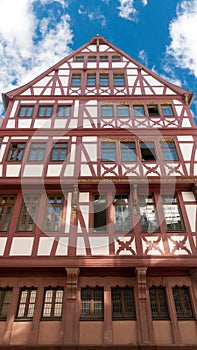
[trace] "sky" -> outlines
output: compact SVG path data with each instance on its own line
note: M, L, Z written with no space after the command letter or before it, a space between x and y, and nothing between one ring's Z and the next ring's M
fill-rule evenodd
M129 55L165 79L187 90L192 91L195 95L191 108L194 118L197 124L197 15L197 0L54 0L0 0L0 93L4 93L25 84L89 41L92 37L98 34ZM0 98L0 116L4 117L4 110L1 97Z

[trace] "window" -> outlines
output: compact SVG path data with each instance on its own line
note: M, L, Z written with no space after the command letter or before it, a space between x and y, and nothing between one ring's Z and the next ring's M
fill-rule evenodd
M100 74L99 77L99 85L105 87L105 86L109 86L109 76L106 72L106 74Z
M45 231L52 232L60 232L62 214L63 208L63 197L60 195L55 195L57 196L51 195L49 195L48 198L46 213L45 226Z
M113 105L102 105L101 108L101 117L113 117L114 115L114 109Z
M38 112L37 116L40 117L50 117L52 116L53 106L40 106L38 110Z
M121 56L115 55L112 56L112 61L114 62L121 61Z
M30 147L29 158L28 156L28 161L42 161L44 158L45 153L46 145L45 143L32 143Z
M87 75L87 86L91 87L92 86L96 86L96 74L92 73L88 74Z
M76 62L83 62L84 60L84 56L76 56L75 59Z
M18 226L18 231L27 232L34 232L35 228L35 221L38 208L40 199L41 198L37 195L25 195L24 198L19 219Z
M150 195L140 195L139 198L139 205L141 220L141 226L142 232L152 232L156 230L159 230L157 217L156 212L155 204L154 202L154 198L152 194L148 194Z
M136 153L135 142L122 142L120 143L121 151L121 160L124 161L136 161Z
M167 160L168 161L173 160L177 160L179 159L178 156L175 144L173 141L167 142L168 141L164 142L160 142L162 152L163 156L163 160Z
M163 195L162 197L164 214L165 218L166 227L167 231L181 231L185 228L184 227L180 213L179 206L176 197L173 195Z
M104 293L103 288L95 287L97 288L91 288L87 287L81 289L81 319L91 319L102 320L103 318Z
M131 229L131 222L130 211L129 200L128 195L116 195L113 201L114 219L114 225L115 231L122 232L129 232Z
M155 146L154 142L140 142L141 155L142 159L142 160L147 161L157 160L156 159L156 153Z
M32 117L34 108L34 106L21 106L19 110L18 116L21 117Z
M134 292L133 288L129 288L129 287L122 288L116 287L117 288L112 288L112 318L113 320L120 319L136 319L135 305L134 298Z
M108 56L100 56L100 60L101 62L105 62L108 61Z
M69 117L71 116L71 112L72 106L70 105L60 105L62 106L58 106L57 112L56 116L59 117Z
M161 108L162 108L163 116L174 116L173 110L171 105L162 105Z
M44 301L42 317L44 318L57 319L61 319L62 313L63 301L64 289L60 287L56 287L58 288L46 288L45 290L44 297Z
M10 288L0 288L0 318L1 320L5 320L7 318L9 307L11 301L12 293L12 289Z
M36 299L36 295L37 291L36 288L27 289L25 288L23 289L21 289L20 294L19 305L16 318L19 319L31 319L33 318L35 305Z
M158 107L157 105L149 105L147 106L148 110L149 116L159 116L159 112Z
M113 76L113 80L114 86L119 87L125 86L125 79L124 74L114 74Z
M26 144L24 143L11 143L10 146L8 154L7 160L10 161L16 162L21 161L23 156Z
M73 74L71 80L71 86L73 87L77 87L81 86L81 74Z
M93 231L106 231L107 227L107 202L105 193L100 195L95 195L93 201Z
M151 306L152 312L152 318L155 319L169 319L168 309L166 297L166 293L165 288L161 286L157 287L154 286L149 289Z
M118 105L117 108L117 116L120 117L128 117L130 116L129 105Z
M88 56L88 61L91 62L96 62L97 58L96 56Z
M66 143L57 143L53 145L51 152L51 161L65 161L67 156L67 154L68 144Z
M175 305L177 317L179 319L194 319L191 303L189 292L189 288L187 287L177 287L177 286L173 288L173 294Z
M9 225L11 217L15 202L15 196L13 195L1 195L0 198L0 231L5 232L8 230Z
M141 105L136 106L134 104L133 109L135 118L136 117L145 117L144 105L143 107L142 105L140 106Z
M114 142L103 142L101 145L101 160L104 161L111 162L116 160L116 143Z

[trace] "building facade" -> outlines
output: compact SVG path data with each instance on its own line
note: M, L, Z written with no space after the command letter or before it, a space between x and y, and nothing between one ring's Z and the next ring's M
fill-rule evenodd
M27 84L3 95L6 113L0 129L1 144L0 155L0 348L65 349L171 349L179 346L183 349L197 349L197 219L197 130L190 110L193 94L166 81L133 59L100 36L96 36L76 51Z

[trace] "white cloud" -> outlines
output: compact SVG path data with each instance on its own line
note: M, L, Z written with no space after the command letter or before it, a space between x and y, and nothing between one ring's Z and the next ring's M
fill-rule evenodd
M21 0L16 2L15 0L0 0L0 65L1 69L0 92L6 92L26 83L31 80L57 62L71 52L69 45L72 43L73 34L70 25L70 17L67 13L58 17L58 22L52 11L47 11L40 22L33 5L36 7L36 0ZM64 8L65 13L66 2L62 0L58 0L59 5ZM49 2L54 3L50 0L42 0L42 6ZM2 104L0 106L0 115L3 115ZM44 7L41 9L44 11Z
M177 17L171 22L169 27L170 33L171 42L166 51L167 54L172 56L174 60L177 67L189 69L197 78L197 47L196 43L197 23L197 0L193 0L189 1L184 0L177 7Z
M148 66L148 56L146 52L144 51L146 50L140 50L138 56L142 61L143 63L144 61L144 65L147 66Z
M107 22L106 18L102 13L100 9L101 8L97 8L93 11L87 10L89 11L85 10L84 11L84 6L82 5L81 4L78 10L78 14L85 16L87 16L91 21L95 21L97 20L101 22L101 26L104 27L106 26ZM106 0L105 1L106 3Z
M137 21L137 14L138 12L134 3L136 1L134 0L119 0L120 6L118 8L119 12L119 16L122 18L133 21ZM146 6L148 4L148 0L141 0L144 6Z

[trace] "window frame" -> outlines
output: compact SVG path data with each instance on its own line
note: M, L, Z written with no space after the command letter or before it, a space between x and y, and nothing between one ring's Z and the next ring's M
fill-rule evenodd
M0 195L0 208L2 207L3 209L0 216L0 232L8 232L12 216L16 200L16 195L6 194L8 195ZM6 203L6 200L2 198L7 198L8 196L8 200ZM6 229L2 229L7 223ZM11 198L13 198L13 201L11 201ZM8 216L8 220L7 218Z
M174 141L160 141L160 145L163 159L165 161L179 161L179 158L176 145ZM170 145L171 143L171 147Z
M162 205L164 214L164 219L166 228L166 232L182 232L186 229L185 228L184 222L180 207L178 199L176 195L166 194L164 196L164 193L161 197L162 201ZM174 222L172 222L169 224L167 224L167 218L168 218L166 214L169 213L169 209L166 207L166 211L165 208L165 206L168 206L172 207L171 209L170 207L170 213L171 213L175 212L176 216L176 217L171 216L170 219ZM165 201L165 199L163 199L168 197L173 197L171 201ZM172 220L176 218L177 218L178 216L180 220L176 223ZM174 229L173 230L172 225L174 225ZM174 206L177 209L173 209ZM180 225L180 228L176 227ZM167 226L170 225L169 227Z
M116 162L117 160L117 159L116 142L108 142L102 141L101 144L101 162ZM107 156L107 152L108 152L112 153L108 156L107 157L103 155L106 153ZM113 144L113 148L112 146Z
M87 320L103 321L104 317L104 288L102 287L97 286L93 288L88 286L86 287L82 287L81 290L81 295L80 300L81 298L81 303L80 320L82 321ZM87 315L83 314L83 307L84 305L88 305L88 309L89 313ZM85 295L83 298L83 291L84 293L84 294L88 292L90 293L90 298L87 300L83 300L85 299ZM95 315L96 306L100 306L101 314L97 315L96 313ZM99 292L101 297L101 298L96 299L96 292Z
M61 320L62 318L63 311L64 293L64 287L59 286L55 287L53 287L49 286L49 287L44 288L44 292L43 303L42 313L41 320ZM48 316L45 315L45 305L46 307L48 303L50 306L50 315ZM58 310L59 309L55 307L60 305L61 306L60 311L61 309L61 315L59 316L55 315L56 310ZM60 290L62 292L60 301L56 301L57 294ZM47 302L47 292L51 292L50 291L52 292L51 300Z
M114 71L113 76L113 86L116 87L125 87L125 74L123 73L115 73Z
M34 110L35 105L20 105L17 115L17 117L22 118L32 118ZM21 114L23 114L22 111L24 108L24 115Z
M71 117L72 107L72 106L73 105L69 104L62 105L61 104L57 106L57 110L56 115L57 118L67 118ZM60 110L63 110L61 111L65 113L61 113L63 114L61 116L60 113L61 115ZM68 114L67 112L68 110Z
M108 218L108 212L107 199L107 195L106 193L103 193L99 194L93 194L93 199L92 204L93 208L92 213L93 213L92 218L92 228L93 232L107 232Z
M81 78L81 73L72 73L71 80L71 85L72 89L74 87L78 88L81 87L81 80L82 76Z
M114 105L112 104L102 104L101 107L101 118L114 118Z
M139 118L137 117L141 118L145 118L146 117L144 105L135 105L135 104L131 107L133 107L133 113L134 117ZM137 111L138 107L139 109L140 107L143 112L143 114L142 114Z
M49 104L50 105L45 104L47 105L39 105L36 117L39 118L51 118L53 113L53 105ZM41 114L42 109L43 111Z
M121 161L124 162L136 162L137 160L136 144L135 141L121 141L120 139L120 143ZM127 159L125 159L124 152L127 156ZM122 145L129 145L126 148ZM131 153L131 158L130 156Z
M174 111L173 108L171 104L161 104L162 113L164 117L174 117L175 113L174 115ZM164 113L164 108L167 108L165 107L170 108L171 112L170 114L165 112Z
M63 162L67 160L68 152L68 142L57 142L52 145L50 156L50 162ZM55 159L55 153L57 153L57 159ZM62 159L62 151L64 155ZM65 147L62 146L65 145Z
M35 232L35 228L36 226L35 222L37 215L38 210L40 202L40 195L29 194L25 194L24 197L21 207L19 218L18 217L17 230L19 232L26 232L30 233L31 232ZM30 225L33 227L30 229L28 229L29 224ZM22 225L24 225L24 228L22 228ZM24 219L24 223L23 221Z
M180 286L176 286L172 288L174 302L176 311L177 319L180 320L193 320L195 319L194 316L193 306L191 300L190 292L190 288L185 286L179 287ZM178 310L178 308L181 312L179 314ZM184 295L185 291L187 295L184 296ZM175 292L177 292L177 294L175 297ZM187 314L189 311L190 315ZM186 305L187 302L187 307ZM187 309L188 306L188 311ZM178 301L177 299L178 297Z
M99 86L102 87L109 87L109 73L99 73Z
M129 104L125 104L123 105L119 104L115 107L117 107L117 117L120 118L129 118L130 116L130 106ZM123 111L124 109L124 108L126 109L128 113L125 113L124 115L124 111L123 113L119 111L121 111L121 107Z
M7 161L10 162L22 162L23 157L25 152L26 143L24 142L11 142L9 148L7 156ZM19 158L19 159L16 158L20 157ZM12 158L13 156L13 160Z
M10 305L12 297L12 294L13 288L7 287L3 288L0 288L0 320L6 320L8 315ZM8 301L6 300L7 298L8 296ZM4 309L5 307L5 311ZM5 316L4 314L5 312Z
M84 56L80 55L79 56L75 56L75 62L84 62Z
M64 198L62 193L58 194L48 194L47 197L47 201L46 205L45 210L44 224L43 231L46 232L53 234L60 233L62 229L63 221L63 216L64 202ZM49 227L50 224L50 229Z
M125 194L116 194L114 197L113 203L113 207L114 221L113 219L114 225L114 231L117 233L123 232L126 233L131 232L133 228L132 224L131 209L130 200L129 195ZM120 219L120 224L118 224L118 220L115 218ZM117 212L116 208L119 207L118 212ZM124 227L124 225L127 221L127 225L126 223ZM120 228L117 226L121 226ZM125 218L124 216L125 213Z
M157 155L156 151L155 142L146 140L148 141L140 141L140 147L141 157L142 161L149 162L153 162L157 161ZM148 147L143 147L143 145L145 145ZM150 145L152 147L149 147ZM148 144L149 146L147 146Z
M164 287L160 285L161 286L151 286L149 289L150 304L151 308L152 318L154 320L168 320L170 319L169 314L168 299L167 301L166 287ZM153 297L153 292L151 296L151 291L155 291L154 300ZM165 311L161 312L163 307ZM152 310L155 308L155 311ZM163 306L162 304L163 302Z
M45 158L46 146L47 144L43 142L32 142L30 145L28 157L27 161L30 162L42 162ZM34 157L32 152L34 152L35 156ZM41 159L39 159L40 157L41 155ZM43 147L41 146L42 144L43 146Z
M19 298L17 311L15 319L16 320L20 321L21 320L25 321L24 320L28 321L33 319L34 315L35 307L37 296L37 288L33 287L29 288L23 287L24 288L20 288L20 293ZM24 311L23 316L20 316L20 308L23 309L22 307L24 304ZM26 294L26 299L23 295L24 291ZM34 293L35 295L33 296L32 294ZM23 299L23 298L25 298L24 302ZM33 301L30 300L33 298ZM30 311L30 316L29 314Z
M160 117L159 108L158 104L147 104L147 109L149 118L150 117ZM152 113L151 111L152 108Z
M95 87L96 85L96 73L87 73L86 87Z
M112 321L117 320L136 320L136 311L135 302L134 289L135 288L126 286L127 287L122 287L116 286L118 287L112 287L111 290L112 310ZM117 307L117 305L120 311L120 315L115 315L114 309ZM120 294L120 298L115 300L115 292L117 292ZM126 300L126 292L130 292L130 299ZM128 310L130 306L130 312L129 314Z
M147 195L139 194L138 198L139 204L140 217L141 231L144 233L149 233L160 232L160 228L156 206L154 195L151 193Z

